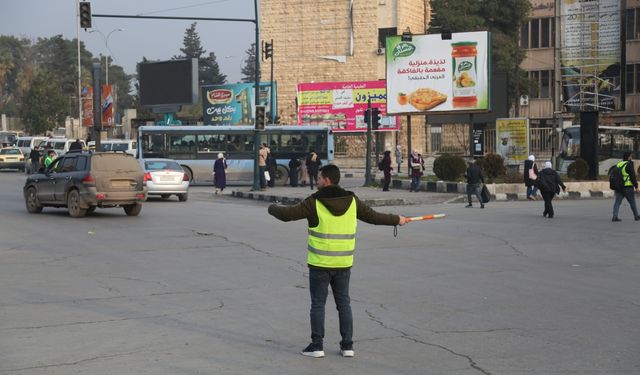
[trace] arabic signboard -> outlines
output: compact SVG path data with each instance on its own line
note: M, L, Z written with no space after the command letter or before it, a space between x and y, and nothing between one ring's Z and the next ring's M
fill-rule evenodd
M489 76L490 34L486 32L469 32L467 33L454 33L451 40L443 40L441 35L413 35L411 41L402 41L402 36L391 36L386 38L386 67L388 102L388 113L467 112L489 111L490 107L490 85Z
M215 85L202 86L203 110L204 125L254 125L254 95L255 91L253 83L239 83L241 84ZM271 118L271 103L274 103L274 113L277 113L275 97L276 87L274 82L274 93L271 92L271 82L261 82L259 104L267 107L267 118L269 122Z
M560 0L561 44L560 53L563 95L563 104L568 111L590 111L624 109L624 91L621 87L623 69L621 64L624 46L621 36L621 21L623 5L622 0Z
M113 85L102 85L102 127L110 127L114 126L114 110L113 89Z
M474 157L480 157L484 156L484 129L487 125L484 123L474 123L472 133L472 153Z
M93 117L93 88L90 86L83 86L81 93L82 103L82 126L88 127L93 125L94 120Z
M336 82L306 83L298 84L298 92L297 96L298 106L298 125L328 125L336 132L355 132L367 130L367 125L364 120L364 113L367 108L369 100L371 100L371 108L379 108L381 116L379 130L384 131L398 130L400 121L396 116L387 116L387 98L385 81L367 81L363 82Z
M509 119L496 119L496 153L504 158L506 165L515 165L519 164L527 159L529 154L529 120L525 118L513 118Z

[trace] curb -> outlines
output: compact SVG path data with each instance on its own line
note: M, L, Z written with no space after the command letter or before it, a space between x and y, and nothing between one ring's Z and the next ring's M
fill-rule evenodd
M284 196L251 192L232 191L231 196L238 198L277 203L288 205L300 203L303 199L299 198L293 198ZM361 199L364 203L371 207L390 206L414 205L418 203L414 199L394 198L390 199Z

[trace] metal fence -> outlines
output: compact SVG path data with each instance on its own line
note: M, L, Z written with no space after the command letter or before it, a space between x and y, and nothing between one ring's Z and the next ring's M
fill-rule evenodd
M551 155L553 128L529 128L529 152L539 158ZM491 153L495 153L496 135L495 129L486 129L484 133L484 150L485 154Z

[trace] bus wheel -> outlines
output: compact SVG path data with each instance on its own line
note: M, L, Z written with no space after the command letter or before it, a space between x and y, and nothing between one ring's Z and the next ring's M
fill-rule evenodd
M287 184L288 178L288 170L285 166L281 165L277 165L276 172L276 179L275 184L279 186L284 186Z
M183 165L181 167L183 168L184 172L188 177L189 184L192 185L193 183L193 174L191 170L187 167Z

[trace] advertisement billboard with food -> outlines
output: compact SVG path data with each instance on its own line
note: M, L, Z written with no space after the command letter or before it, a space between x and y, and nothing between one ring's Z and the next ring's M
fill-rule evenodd
M364 120L364 114L370 99L372 108L379 108L381 117L379 131L399 130L399 122L396 116L387 116L387 98L385 81L368 81L364 82L336 82L306 83L298 84L298 125L324 125L331 126L334 131L341 132L367 131L367 125Z
M204 125L252 125L254 122L254 83L239 83L241 84L215 85L202 86L203 113ZM259 90L260 95L259 104L267 107L267 121L271 124L271 103L274 103L274 112L277 113L277 108L275 108L275 93L277 89L274 81L274 93L271 92L271 82L261 82Z
M444 112L472 112L489 111L490 105L489 59L491 46L490 33L486 32L453 33L451 39L442 39L440 34L426 35L412 35L411 41L403 41L401 36L391 36L386 38L386 67L388 102L387 107L389 113L399 114L405 113Z
M510 165L517 165L527 160L529 153L529 120L526 118L511 118L507 119L496 119L496 153L504 158L505 164Z

